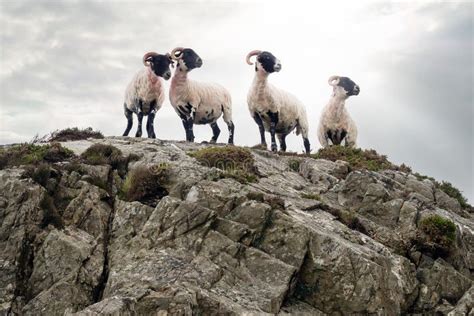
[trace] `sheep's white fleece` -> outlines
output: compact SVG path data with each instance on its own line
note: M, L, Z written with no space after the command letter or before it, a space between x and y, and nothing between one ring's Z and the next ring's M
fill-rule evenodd
M142 100L142 111L148 115L150 103L154 100L156 100L156 106L153 110L153 112L157 112L162 106L165 99L165 91L163 81L162 79L154 74L149 66L138 71L127 87L125 93L125 103L127 108L131 111L138 113L139 109L137 108L138 104L138 100Z
M345 130L347 134L345 138L346 145L355 147L358 132L355 123L350 116L345 106L345 102L348 97L347 97L343 88L336 86L332 96L327 105L323 108L320 119L318 129L318 138L322 146L325 147L329 145L328 139L326 135L327 131Z
M232 102L230 94L225 88L218 84L212 83L204 83L195 81L187 78L187 72L183 71L178 68L172 78L170 90L170 102L177 113L180 114L178 107L191 105L191 115L194 115L194 124L206 124L215 122L223 113L224 122L229 123L232 121Z
M272 85L267 82L267 77L260 74L256 73L254 80L248 94L247 98L249 110L252 116L257 112L261 117L266 131L270 131L270 118L268 112L279 112L279 120L275 130L277 134L288 134L296 128L296 134L299 135L301 133L304 138L308 138L308 123L306 111L304 106L294 95Z

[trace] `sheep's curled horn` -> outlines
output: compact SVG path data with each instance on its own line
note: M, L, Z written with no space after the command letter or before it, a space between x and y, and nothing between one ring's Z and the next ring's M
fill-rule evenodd
M250 52L249 52L247 56L246 57L246 61L248 65L253 65L253 64L250 60L251 57L257 55L258 55L263 51L259 50L254 50Z
M329 85L334 86L338 84L339 82L340 76L334 76L336 75L329 77L328 82ZM333 81L337 80L336 81L336 82Z
M182 51L185 49L182 47L177 47L173 49L170 54L171 58L175 60L178 60L182 58ZM177 56L176 52L179 52L179 56Z
M152 56L156 56L159 55L155 52L150 52L146 53L143 57L143 63L145 66L149 66L148 62L150 62L147 59Z

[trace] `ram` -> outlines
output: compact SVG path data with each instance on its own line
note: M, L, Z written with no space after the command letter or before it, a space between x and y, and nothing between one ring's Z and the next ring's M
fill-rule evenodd
M162 107L165 97L165 91L162 78L166 80L170 79L171 75L170 65L174 64L169 54L163 55L153 52L148 52L143 57L144 68L137 72L133 79L126 88L124 106L124 113L127 120L127 126L122 136L128 136L133 124L133 113L137 114L138 122L137 132L134 137L141 137L142 133L142 121L144 115L148 115L146 129L149 138L156 138L154 127L154 119L157 111Z
M172 79L169 96L171 104L181 119L186 133L186 141L194 142L193 124L210 124L213 134L210 143L216 143L220 132L217 121L222 116L228 127L229 134L228 143L233 144L235 126L232 120L232 103L230 93L224 88L218 84L204 83L188 79L188 73L193 69L202 67L202 59L197 55L195 51L189 48L178 47L173 49L170 55L177 63L176 69Z
M351 96L360 94L360 87L347 77L331 76L328 80L329 85L333 87L333 93L328 103L323 110L320 119L318 129L318 138L322 146L326 147L330 145L329 141L334 145L339 145L344 141L345 145L349 147L355 147L357 138L357 128L354 122L350 116L345 106L345 101Z
M301 134L306 153L310 153L310 143L308 139L308 122L305 108L303 104L293 95L268 83L268 76L272 73L281 71L281 63L274 55L267 51L254 50L249 53L246 58L247 65L254 65L250 60L251 56L256 56L255 69L255 76L247 96L249 111L259 128L262 146L267 148L265 136L265 131L270 132L271 136L271 147L272 151L277 151L277 147L275 135L278 137L281 151L286 151L286 136L296 129L296 135Z

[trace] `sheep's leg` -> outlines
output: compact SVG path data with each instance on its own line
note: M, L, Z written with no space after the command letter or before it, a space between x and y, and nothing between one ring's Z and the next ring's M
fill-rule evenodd
M273 113L269 111L267 113L270 118L270 124L271 144L271 150L275 152L277 151L277 146L275 136L276 130L276 126L278 122L279 118L278 112Z
M235 126L231 120L227 125L228 125L229 136L228 140L228 144L229 144L233 145L234 143L234 132Z
M154 130L154 121L156 113L156 100L152 100L150 104L150 111L148 116L146 130L147 130L148 138L156 138L156 136Z
M287 134L277 134L278 139L280 144L280 150L283 152L285 152L287 148L286 143L286 138Z
M218 126L217 122L214 122L210 124L210 125L212 129L213 135L210 141L210 143L216 143L219 135L220 133L220 128Z
M263 122L260 116L257 112L255 112L253 117L259 128L259 130L261 138L261 145L265 147L266 148L267 146L265 138L265 130L263 124Z
M138 122L137 131L135 137L141 137L142 135L142 124L144 113L143 115L142 105L143 105L141 100L139 100L138 103L137 110L137 114Z
M310 143L308 138L304 137L303 136L303 140L306 154L309 154L310 152Z
M142 135L142 125L143 115L143 111L142 113L141 111L137 113L138 123L137 131L135 137L141 137Z
M183 118L182 119L183 125L185 129L186 135L186 141L190 142L194 142L193 125L193 119L190 117L185 117Z
M133 112L128 109L125 103L124 105L124 112L125 116L127 119L127 126L123 134L123 136L128 136L129 133L133 125Z
M148 115L147 124L147 128L146 126L148 137L149 138L156 138L156 137L154 129L154 124L155 114L156 113L152 112Z
M356 139L351 135L353 134L348 133L345 139L345 146L348 147L356 147Z

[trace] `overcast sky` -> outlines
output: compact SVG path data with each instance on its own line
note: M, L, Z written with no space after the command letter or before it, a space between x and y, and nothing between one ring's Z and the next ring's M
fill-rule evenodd
M469 1L448 2L330 1L181 1L1 1L0 14L1 41L0 94L0 144L31 140L35 134L43 135L55 129L76 126L97 128L107 135L121 135L126 125L122 110L124 90L136 71L142 68L141 58L146 51L167 52L176 46L192 47L202 58L205 64L190 74L193 79L217 82L228 88L232 94L236 144L253 145L259 142L258 128L250 117L245 98L254 74L253 68L244 62L245 55L252 49L269 50L282 61L282 71L271 75L270 81L298 96L306 106L310 124L310 139L313 150L319 148L316 131L319 114L332 93L326 81L330 75L348 76L361 86L361 95L350 98L346 104L359 129L358 145L363 148L373 148L386 155L395 163L405 163L421 173L452 182L473 202L473 4ZM158 112L155 123L157 138L183 140L185 136L181 123L167 99L162 109ZM302 152L303 145L300 137L291 134L287 139L290 150ZM196 126L196 141L211 139L210 126ZM221 131L220 142L228 139L225 124L220 120Z

